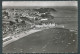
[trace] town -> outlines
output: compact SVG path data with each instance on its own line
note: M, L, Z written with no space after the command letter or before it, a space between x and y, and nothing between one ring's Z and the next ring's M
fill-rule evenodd
M2 49L3 53L76 53L78 52L77 48L78 50L78 7L77 5L73 5L73 4L77 4L77 2L76 1L70 2L72 1L52 1L54 2L50 1L24 1L26 2L22 1L3 1L2 4Z
M2 11L2 15L3 19L2 17L3 23L2 21L3 33L3 37L4 37L10 34L16 33L20 33L22 31L30 29L36 27L38 28L43 27L52 27L50 26L54 27L55 25L54 18L55 17L51 15L50 12L51 11L57 12L56 11L56 10L51 8L47 8L33 9L16 9L12 8L10 9L3 9Z

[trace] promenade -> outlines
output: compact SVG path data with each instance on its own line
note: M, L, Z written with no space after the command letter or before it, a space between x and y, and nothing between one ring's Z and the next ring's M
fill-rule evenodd
M8 36L4 38L3 39L3 47L4 47L9 44L15 41L20 39L21 38L22 38L31 34L42 30L43 29L32 29L30 30L21 32L21 33L10 36Z
M3 47L4 47L9 44L19 39L29 35L36 32L41 31L45 29L53 28L57 27L61 27L64 28L62 25L60 26L59 25L55 26L55 24L50 24L48 25L41 25L43 26L36 25L36 28L34 28L29 30L23 31L19 33L7 36L8 37L3 38Z

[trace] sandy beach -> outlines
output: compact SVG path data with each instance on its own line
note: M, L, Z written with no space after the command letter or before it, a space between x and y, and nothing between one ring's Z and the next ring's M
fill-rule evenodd
M4 47L9 44L26 36L27 36L33 33L32 33L39 32L39 31L42 31L42 29L32 29L28 31L23 31L23 32L21 32L20 34L16 34L11 36L7 36L7 37L3 38L3 47ZM5 41L6 39L11 38L10 40ZM4 41L5 41L5 42Z

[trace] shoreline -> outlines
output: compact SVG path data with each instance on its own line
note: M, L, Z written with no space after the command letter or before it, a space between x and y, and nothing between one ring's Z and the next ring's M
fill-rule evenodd
M29 30L23 31L20 33L14 35L10 35L4 38L3 39L3 43L2 47L4 47L9 44L22 38L34 33L47 29L52 28L56 28L54 27L46 27L48 28L45 27L43 28L34 28ZM75 30L71 30L69 31L73 31ZM63 26L63 28L64 28L64 27Z
M54 26L50 27L51 26L47 27L39 28L38 27L25 31L23 31L20 33L12 35L6 36L8 37L3 38L3 46L1 47L4 47L9 44L15 41L20 39L33 33L41 31L45 29L54 28Z
M2 47L4 47L9 44L22 38L31 34L44 30L45 29L32 29L28 31L23 31L22 33L18 34L17 34L3 38L3 43ZM8 39L9 39L9 40L8 41Z

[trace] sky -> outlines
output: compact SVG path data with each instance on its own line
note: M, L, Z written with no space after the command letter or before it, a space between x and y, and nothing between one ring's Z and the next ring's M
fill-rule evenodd
M2 6L78 6L78 2L76 1L2 1Z

